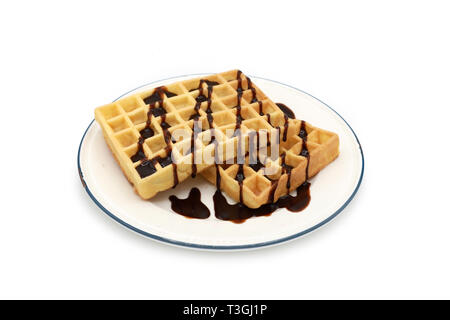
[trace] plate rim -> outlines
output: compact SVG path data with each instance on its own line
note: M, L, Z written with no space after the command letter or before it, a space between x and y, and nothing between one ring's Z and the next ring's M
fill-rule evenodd
M252 244L238 245L211 245L191 243L172 239L156 235L143 230L136 227L119 218L103 206L92 193L89 188L84 179L83 172L81 168L80 156L82 147L85 137L95 120L91 121L83 134L78 148L77 163L79 176L83 187L93 201L104 213L123 226L141 235L156 241L185 248L209 250L238 250L262 248L284 243L296 239L317 229L329 222L342 212L353 199L360 187L364 174L365 164L364 155L361 144L356 134L353 129L345 119L334 109L323 101L308 93L291 85L274 80L266 78L250 75L250 77L257 79L261 79L286 86L307 95L323 104L341 118L353 134L359 147L362 163L360 175L357 185L350 196L339 209L338 209L331 215L322 221L307 229L289 236L278 239ZM190 76L199 76L213 74L211 73L199 73L195 74L190 74L175 76L150 82L142 85L130 90L116 98L113 102L120 99L128 94L146 86L163 81Z

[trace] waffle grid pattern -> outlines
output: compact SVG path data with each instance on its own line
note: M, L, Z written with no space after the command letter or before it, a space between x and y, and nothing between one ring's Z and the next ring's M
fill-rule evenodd
M96 119L101 125L105 139L128 179L134 186L138 194L145 199L153 197L156 193L170 188L192 175L193 167L198 174L214 163L202 163L192 166L192 158L201 159L206 154L214 154L215 150L224 150L215 158L224 161L227 156L226 150L232 148L236 153L238 141L240 141L244 150L248 151L248 131L265 129L269 130L279 126L283 135L285 117L282 111L256 86L244 75L237 70L226 72L205 77L177 82L163 87L159 100L155 93L159 88L135 94L99 108L95 110ZM202 131L194 134L199 139L194 139L195 148L193 148L189 135L193 135L194 121L201 125ZM241 133L240 137L233 134L237 122L236 117L241 118L240 127ZM185 132L180 138L172 134L179 128ZM216 149L211 142L213 134L221 149ZM151 170L139 170L151 160ZM169 159L170 155L174 159L175 165ZM210 130L210 122L215 130ZM201 79L209 81L200 83ZM209 85L213 90L208 90ZM208 121L212 116L212 122ZM240 95L240 105L238 100Z
M207 168L202 174L210 183L217 184L216 175L220 173L220 189L230 196L233 200L240 202L251 208L257 208L264 204L274 202L293 191L335 159L339 153L339 143L338 136L331 132L314 127L304 121L289 119L288 134L284 142L281 132L280 137L279 157L274 158L270 157L270 147L262 152L264 148L260 148L259 153L256 149L250 148L254 153L245 157L245 164L240 168L239 164L223 164L216 168ZM242 187L237 177L240 170L243 175ZM253 143L257 144L258 135L250 135ZM260 159L255 165L255 158ZM271 171L264 171L269 167Z

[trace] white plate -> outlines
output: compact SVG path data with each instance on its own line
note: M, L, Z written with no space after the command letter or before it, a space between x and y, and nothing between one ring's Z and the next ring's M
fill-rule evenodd
M78 160L79 173L83 184L90 197L104 212L123 225L147 237L170 244L199 249L228 250L234 249L248 249L278 244L297 238L315 229L329 221L344 209L357 192L363 176L364 162L362 150L356 135L343 118L327 105L308 94L290 86L266 79L252 77L255 83L275 102L281 102L289 106L299 119L304 119L314 125L338 133L340 140L340 156L311 180L311 202L303 212L295 213L282 209L275 211L271 216L250 218L245 223L239 224L215 219L212 198L215 188L200 176L182 183L173 189L161 193L149 201L143 201L135 193L115 161L104 140L99 126L94 120L89 126L83 136L79 147ZM189 219L173 212L170 207L169 195L175 194L180 198L185 198L194 185L202 191L202 200L210 209L211 217L205 220ZM125 94L121 97L143 90L199 75L187 75L163 80L145 85Z

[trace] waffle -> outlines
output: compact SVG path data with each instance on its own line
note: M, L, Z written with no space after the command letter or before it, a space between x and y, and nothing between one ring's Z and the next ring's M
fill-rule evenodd
M250 79L237 70L199 78L182 81L129 96L95 109L95 118L100 125L105 139L126 177L133 185L138 195L147 200L159 192L172 188L189 177L201 172L216 163L228 160L227 151L236 150L240 141L247 149L246 132L250 130L271 129L265 114L273 112L281 115L279 108L265 96L261 90L252 84ZM205 155L212 155L212 161L199 161L199 159L205 160ZM237 136L232 132L239 126L241 134ZM178 129L187 133L177 138ZM234 158L235 153L231 152Z
M267 203L272 203L296 189L311 177L315 175L339 155L339 140L337 134L314 127L304 121L293 119L288 119L288 124L279 122L271 123L277 126L289 127L285 136L281 130L278 138L280 142L279 149L279 157L270 157L270 140L267 146L264 142L262 148L250 148L253 152L245 154L245 161L236 162L242 164L222 164L211 167L202 172L202 176L222 190L234 200L252 208L257 208ZM249 144L258 144L261 135L250 134ZM260 152L263 148L267 148L267 152ZM268 117L274 119L274 113ZM217 182L217 174L220 174L220 178Z
M95 116L102 129L106 141L128 180L132 183L138 195L145 199L151 198L159 192L172 188L191 176L195 177L199 172L212 183L216 183L216 171L221 175L220 188L232 198L252 208L256 208L267 202L274 201L295 188L330 162L338 155L338 135L311 126L299 120L291 119L238 69L226 72L204 77L186 80L132 95L96 109ZM256 149L268 151L273 155L261 158L263 170L256 170L254 165L249 164L249 160L254 158L252 147L256 143ZM274 135L280 142L280 150L271 150ZM262 144L263 138L256 139L266 130L268 138ZM307 156L299 155L302 151L307 150ZM234 163L242 163L245 158L246 164L239 165Z

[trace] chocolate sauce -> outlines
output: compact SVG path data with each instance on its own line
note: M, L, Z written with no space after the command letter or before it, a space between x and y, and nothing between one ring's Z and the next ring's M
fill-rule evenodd
M147 98L143 99L145 104L153 104L162 100L162 99L160 95L160 90L159 92L158 88L155 88L155 89L152 95L148 96Z
M215 216L219 219L229 221L236 223L243 223L247 219L251 217L268 216L276 210L280 208L285 208L292 212L299 212L303 210L307 207L311 200L310 193L310 183L306 181L296 189L296 194L292 195L288 194L281 197L275 202L274 201L275 194L278 184L278 180L274 181L273 180L269 196L269 202L256 209L250 208L241 203L229 204L218 187L213 197L215 212ZM285 164L283 169L288 170L289 175L292 167ZM220 177L218 170L216 170L216 176ZM290 176L288 179L289 186L287 187L290 188ZM308 166L309 164L309 157L308 159ZM219 179L219 186L220 184L220 178Z
M171 206L172 210L184 216L189 218L206 219L210 216L210 212L206 205L201 202L201 194L198 188L193 187L191 190L188 197L185 199L180 199L173 195L170 196L169 199L171 202Z
M140 132L141 138L142 136L145 140L146 139L154 135L154 131L152 130L150 126L151 124L152 110L155 105L154 104L152 105L153 104L149 105L149 111L148 109L147 115L146 126Z
M196 114L191 115L190 119L189 120L198 118L200 116L199 111L202 102L208 101L207 102L207 109L204 111L207 113L207 117L209 125L209 128L212 128L213 116L212 117L211 102L212 104L211 97L213 88L212 87L219 84L218 82L217 82L201 79L199 83L199 87L193 90L199 90L199 94L196 99L196 104L194 108ZM207 90L208 94L206 97L203 93L203 89L202 84L204 83L208 84L207 85Z
M307 138L307 133L306 129L305 120L304 122L302 119L299 133L299 137L304 140Z
M147 115L146 125L140 132L140 136L138 142L138 150L131 158L132 162L142 161L136 168L141 178L154 174L157 171L154 163L158 162L163 167L170 165L172 165L173 171L174 183L173 188L175 188L178 183L177 165L172 160L172 140L170 132L167 130L171 127L166 121L166 110L163 108L165 96L169 98L178 95L169 91L168 91L166 87L157 87L151 95L144 99L144 103L149 104L149 108ZM163 131L163 136L167 146L165 147L166 155L165 159L159 156L152 159L147 159L143 149L143 144L146 139L154 136L154 130L150 127L152 116L157 117L161 117L161 121L160 125Z
M202 84L203 82L206 83L208 87L212 87L218 85L219 85L219 83L214 81L206 80L202 80L204 79L200 80ZM193 92L194 91L199 90L199 88L201 85L200 83L199 87L190 89L189 92Z
M237 156L237 162L239 165L237 173L234 180L238 181L239 187L239 202L243 204L243 181L245 178L243 170L243 166L245 161L245 156L242 151L242 134L240 130L242 121L241 110L242 88L242 78L241 76L242 72L238 69L237 76L238 83L237 90L238 94L237 95L237 112L236 117L235 132L233 136L238 135Z
M236 105L237 109L236 120L235 128L235 131L239 130L241 128L242 118L241 112L241 108L240 103L237 107Z
M213 122L214 120L211 109L207 110L209 109L206 110L207 114L207 118L210 130L211 129L213 128Z
M247 80L248 90L249 88L252 92L252 98L251 103L254 103L258 101L256 97L256 89L253 87L251 79L248 77L247 76Z
M243 223L247 219L253 216L258 216L267 215L273 212L276 208L272 210L268 210L265 206L255 209L251 209L244 205L240 203L233 204L229 204L226 199L223 195L220 190L216 190L216 191L213 197L215 213L216 218L223 220L230 221L237 223Z
M221 181L220 168L218 158L218 143L212 135L210 143L214 142L215 146L216 191L213 197L214 203L215 215L218 219L241 223L252 216L267 216L279 208L284 208L293 212L298 212L306 208L310 201L310 183L306 181L296 189L296 196L286 195L281 197L274 203L275 195L278 184L278 180L272 182L268 203L256 209L249 208L243 204L243 182L245 178L243 167L245 159L241 149L241 136L240 129L242 120L241 111L241 102L243 90L242 85L242 72L238 70L237 75L238 84L237 89L237 109L235 131L238 137L238 162L239 166L235 178L239 185L239 195L240 203L230 204L220 191ZM200 191L196 188L192 188L187 199L178 199L175 195L170 196L172 210L187 217L205 219L210 216L209 210L201 201ZM200 80L199 86L196 90L200 91L196 99L195 114L191 116L194 120L191 148L194 160L196 134L198 130L198 121L200 105L203 101L208 101L207 115L210 129L214 128L212 124L211 97L212 87L219 83L206 80ZM264 166L259 160L258 154L254 155L254 133L249 133L250 167L257 171ZM300 155L307 158L306 175L306 180L308 179L309 159L309 154L306 143L307 135L304 121L302 121L299 137L303 140L302 148ZM289 123L288 118L296 119L294 113L287 107L281 104L277 104L284 113L285 117L283 141L286 141ZM290 189L291 172L293 167L285 163L285 152L282 156L282 173L288 173L288 178L286 184L287 189ZM262 107L262 102L256 99L256 91L251 81L247 76L248 89L252 91L252 103L259 102L259 114L263 116ZM146 170L151 171L151 165L155 171L152 161L144 160L140 166L144 167L150 164L150 169L137 169L138 172ZM168 166L171 162L167 158L157 159L161 166ZM202 82L208 84L208 96L203 95ZM194 177L196 173L195 160L193 163L192 171ZM259 150L259 132L257 132L257 150ZM165 115L161 124L164 132L168 129L162 126L165 121ZM278 139L280 139L280 127L277 127L278 133ZM267 114L269 124L271 114Z
M178 95L174 93L168 91L166 87L162 86L154 89L153 93L149 96L143 99L143 100L145 103L146 104L156 104L154 103L163 101L164 97L164 93L168 98L170 98Z
M265 115L264 114L262 109L263 105L262 101L258 101L259 107L259 115L261 116Z
M204 80L208 87L212 87L218 85L220 84L217 82L208 80Z
M171 98L172 97L177 96L177 94L170 92L167 90L165 90L164 93L166 94L167 98Z
M260 170L260 169L264 167L264 164L261 163L259 159L260 158L257 158L256 163L248 165L256 172Z
M309 178L309 172L310 156L309 151L307 147L307 133L305 123L306 122L302 120L300 129L299 136L300 137L302 138L302 148L299 155L307 158L307 163L305 171L305 180L308 180Z
M143 147L140 147L135 155L132 156L131 159L133 163L136 162L140 161L141 160L146 158L145 154L142 148Z
M158 117L163 115L167 113L165 109L160 105L159 107L153 108L150 109L152 114L153 114L154 117Z
M132 162L136 162L138 161L146 158L146 156L144 152L143 147L144 140L145 138L141 136L138 141L138 149L136 153L136 154L131 157Z
M196 100L199 104L200 103L207 101L208 99L205 95L201 94L202 95L197 96Z
M145 140L146 139L153 136L154 135L154 131L150 128L152 113L151 111L154 106L155 105L150 105L147 114L146 126L140 131L140 136L138 140L138 149L135 155L132 156L131 159L134 163L138 161L146 158L143 148L143 144Z
M309 192L310 182L306 182L297 188L295 196L287 195L279 198L277 202L265 204L255 209L250 208L240 203L230 204L218 189L213 196L215 212L215 216L219 219L229 221L236 223L243 223L247 218L262 216L268 216L276 210L280 208L285 208L292 212L299 212L306 208L310 201L310 190Z
M275 203L274 201L276 192L278 185L278 180L272 181L272 184L269 195L269 202L256 209L249 208L242 203L242 183L244 179L243 166L239 164L239 168L235 178L238 182L240 187L240 202L235 204L229 204L223 195L220 190L220 174L219 167L216 161L216 191L213 197L214 203L215 215L218 219L241 223L247 219L254 216L267 216L279 208L285 208L290 211L295 212L301 211L307 207L310 201L310 183L306 181L296 189L296 196L288 194L279 198ZM306 180L308 180L309 159L309 154L306 143L307 135L304 121L302 121L301 127L299 135L302 139L303 143L300 155L307 157L306 176ZM296 119L294 113L288 108L284 106L279 108L285 113L285 119L283 141L286 141L286 137L288 129L288 118ZM288 191L291 186L291 172L293 167L285 163L285 152L282 156L282 173L288 173L288 178L286 184ZM239 115L240 97L240 92L242 92L241 81L240 77L241 73L239 70L237 74L238 80L238 113ZM252 135L248 137L250 145L254 143ZM250 165L255 171L259 170L260 163L254 167ZM238 118L236 116L236 128L239 128ZM277 127L278 133L278 139L280 139L280 127ZM259 112L262 116L262 103L260 103L260 108ZM250 151L249 157L252 157L252 150L249 145ZM270 114L267 114L269 125L270 123ZM257 144L259 150L259 134ZM238 146L238 158L240 148ZM252 82L248 82L250 87Z
M207 101L208 103L207 109L206 111L210 130L213 126L212 125L213 120L211 106L211 101L212 87L220 83L202 79L199 82L199 87L195 90L199 90L199 94L196 98L196 103L194 107L195 114L191 115L189 120L194 119L193 130L191 140L191 148L190 152L192 153L192 175L191 173L192 178L196 178L197 168L195 161L195 142L197 138L198 133L202 131L198 125L198 119L200 116L199 110L200 110L201 103ZM206 97L203 93L203 83L207 84L208 95Z
M271 182L271 187L269 195L269 199L268 203L274 203L275 195L276 190L278 185L278 180L272 180L270 178L266 176Z
M238 85L236 91L237 89L237 105L234 107L237 108L236 118L235 131L232 137L234 137L238 135L240 136L241 134L240 130L242 121L241 110L241 102L243 90L242 87L242 80L241 76L242 72L238 69L237 75Z
M286 153L283 153L282 158L281 156L282 162L282 174L286 173L288 174L288 178L286 183L286 187L289 193L290 189L291 173L293 167L287 164L286 163Z
M144 159L136 168L136 169L139 174L141 178L144 178L155 173L157 171L152 160Z
M239 202L242 203L243 201L243 181L245 178L243 170L243 164L239 164L238 171L236 175L235 180L238 181L240 191L239 192Z
M296 196L287 195L280 197L276 203L279 208L285 208L292 212L299 212L305 209L309 204L311 199L310 194L310 182L306 181L296 189Z
M160 156L155 157L153 160L158 162L163 168L173 163L172 161L171 154L169 157L169 155L163 158Z
M208 99L209 98L204 95L203 94L203 86L202 86L205 81L206 80L201 79L199 82L199 85L197 89L195 90L199 90L199 94L198 95L195 99L196 100L196 104L194 107L194 111L196 112L191 118L195 120L199 118L197 117L200 117L199 108L200 110L201 103L207 101Z
M209 84L211 84L211 81L206 80L206 81L208 85L207 89L208 89L208 100L207 108L205 111L207 114L207 118L210 130L212 127L213 129L213 119L211 106L212 102L211 98L213 87L214 86Z
M169 131L168 130L171 126L166 121L166 116L164 113L161 117L161 121L160 125L163 131L163 136L166 143L169 147L169 143L171 143L171 135Z
M142 138L146 139L151 137L154 136L154 132L150 127L146 127L140 131L140 134Z
M163 136L167 146L166 146L165 150L167 155L166 158L170 158L170 161L172 165L173 171L173 180L174 178L173 187L171 188L175 188L178 184L179 182L177 170L177 164L173 163L172 158L171 160L172 154L172 143L171 134L168 130L171 126L166 121L166 114L161 115L161 121L160 125L163 131Z
M276 103L276 104L286 116L292 119L296 119L296 117L293 111L288 107L284 104L280 103Z

